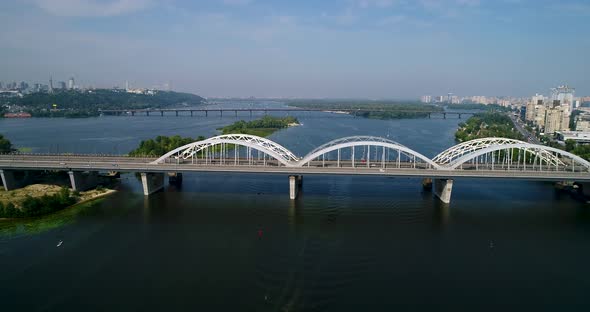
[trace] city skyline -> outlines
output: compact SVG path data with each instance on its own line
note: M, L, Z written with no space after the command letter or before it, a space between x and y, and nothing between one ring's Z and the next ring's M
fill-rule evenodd
M589 77L583 73L590 64L582 52L590 48L590 39L576 35L590 31L590 5L582 1L474 0L406 1L377 0L280 3L257 0L215 0L198 2L133 0L121 1L38 1L0 4L0 46L3 50L1 81L32 81L48 83L49 77L64 77L53 81L66 81L71 76L84 85L107 87L124 84L125 80L133 81L134 85L150 87L168 81L179 91L186 91L209 97L214 96L382 98L417 98L425 94L480 94L514 96L529 96L563 84L576 86L576 95L590 94Z

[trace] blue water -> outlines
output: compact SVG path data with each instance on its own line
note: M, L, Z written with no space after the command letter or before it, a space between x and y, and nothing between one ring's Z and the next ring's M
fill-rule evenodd
M119 310L279 311L444 310L462 307L472 310L507 309L585 310L589 307L590 207L560 193L547 183L476 179L456 179L450 206L444 206L421 188L420 179L347 176L304 176L302 197L295 201L289 201L287 177L279 175L186 173L182 187L171 187L144 200L138 180L132 175L123 175L120 192L87 208L76 210L62 223L48 218L34 221L0 222L0 300L7 311L24 310L90 311ZM234 116L210 116L206 117L143 116L82 119L0 119L0 129L17 147L29 147L38 152L126 153L141 141L158 135L209 136L219 133L215 130L236 120ZM269 137L301 156L329 140L351 135L372 135L393 139L431 158L452 144L459 119L371 120L344 115L320 113L296 113L302 125L282 130ZM282 105L278 103L250 103L255 107ZM223 103L227 108L241 103ZM237 119L249 119L249 113Z

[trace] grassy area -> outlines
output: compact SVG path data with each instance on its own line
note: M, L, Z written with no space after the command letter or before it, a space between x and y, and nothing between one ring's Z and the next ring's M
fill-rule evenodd
M71 192L63 187L55 185L41 184L33 184L22 188L10 191L0 190L0 218L5 217L27 217L40 215L54 212L65 208L72 205L92 200L115 192L114 190L101 187L92 190L81 192ZM17 210L16 214L7 212L8 205Z

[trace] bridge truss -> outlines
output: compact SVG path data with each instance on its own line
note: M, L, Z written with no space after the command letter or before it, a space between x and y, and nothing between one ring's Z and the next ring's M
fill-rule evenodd
M285 166L291 166L299 160L292 152L275 142L258 136L242 134L229 134L214 137L182 146L169 152L152 163L163 163L173 157L176 161L187 160L198 163L203 160L205 164L232 164L237 165L241 164L243 158L246 158L247 164L252 165L258 165L261 159L263 165L267 165L267 160L275 160L276 162L269 161L269 164L281 164Z
M451 147L435 156L432 160L438 164L443 165L447 165L452 163L463 156L480 150L496 146L502 146L512 144L529 144L526 142L514 139L491 137L489 138L484 138L467 141ZM564 165L557 155L555 155L549 151L541 148L534 148L529 151L529 153L533 153L538 157L540 161L553 166L560 165Z
M456 170L554 171L590 172L590 163L582 158L562 150L512 139L500 138L486 138L467 141L449 148L431 159L397 142L383 138L368 136L354 136L333 140L316 148L301 159L282 145L267 139L252 135L238 134L229 134L214 137L182 146L167 153L151 164L165 163L219 165L278 166L297 167L348 168L403 169Z
M298 166L309 166L313 164L324 167L328 166L341 167L345 166L350 167L375 167L384 169L387 168L423 168L427 169L438 168L439 166L427 157L397 142L382 138L370 136L352 136L334 140L320 146L313 150L298 162Z

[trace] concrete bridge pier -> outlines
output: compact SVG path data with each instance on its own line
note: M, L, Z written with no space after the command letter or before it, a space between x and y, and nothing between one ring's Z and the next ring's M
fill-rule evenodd
M448 204L450 203L453 183L453 179L434 179L434 183L433 187L434 195L436 195L443 203Z
M0 171L0 175L5 191L9 191L26 186L29 182L29 173L30 172L26 171L4 170L6 169Z
M182 185L183 178L183 174L179 172L169 172L168 174L168 178L169 184L173 184L178 186Z
M290 199L292 200L296 199L302 187L302 179L303 181L302 175L290 175L289 178L289 191Z
M144 195L147 196L152 194L164 188L164 184L165 180L164 177L165 173L141 173L141 178L143 189Z
M429 191L433 190L432 189L433 179L431 178L423 178L422 181L422 185L424 190Z
M77 191L84 191L95 187L98 183L98 171L91 171L86 173L81 171L67 171L70 179L71 185L72 190Z

